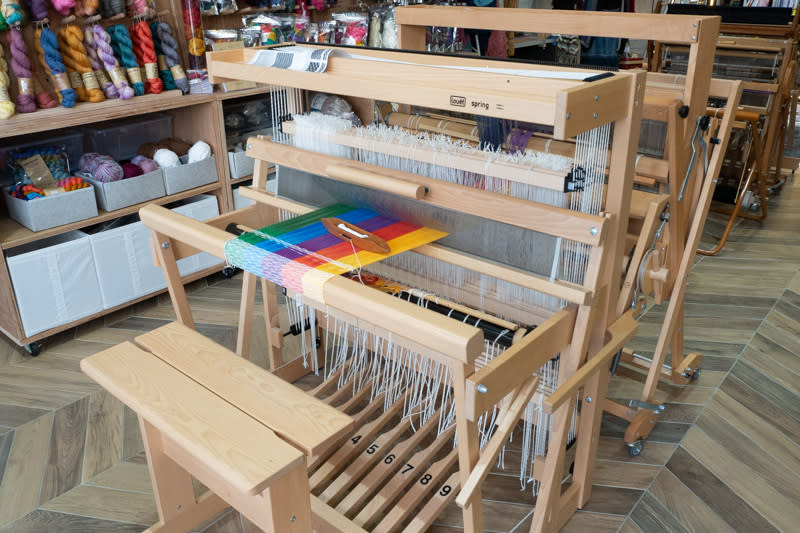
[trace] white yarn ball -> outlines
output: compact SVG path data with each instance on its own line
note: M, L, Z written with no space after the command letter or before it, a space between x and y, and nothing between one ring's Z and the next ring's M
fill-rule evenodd
M210 157L211 155L211 149L209 145L203 141L198 141L188 150L188 163L192 163L201 161Z
M165 168L178 166L181 164L178 155L174 152L170 150L166 149L158 149L155 153L153 158L160 168Z

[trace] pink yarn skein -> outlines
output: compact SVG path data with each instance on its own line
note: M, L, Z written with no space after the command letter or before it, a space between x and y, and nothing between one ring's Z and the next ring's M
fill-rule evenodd
M70 11L76 4L75 0L50 0L53 7L60 15L65 16L69 15Z
M30 60L28 59L26 46L20 31L16 29L10 29L8 32L9 44L11 59L10 64L13 72L17 79L28 79L33 86L33 77ZM36 110L36 104L34 94L24 94L20 93L17 97L16 106L17 111L23 113L29 113Z

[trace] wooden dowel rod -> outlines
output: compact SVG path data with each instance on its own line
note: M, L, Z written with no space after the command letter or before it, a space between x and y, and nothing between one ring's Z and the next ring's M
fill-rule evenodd
M421 185L405 181L373 171L366 170L343 164L334 164L326 167L326 173L330 178L360 186L383 191L392 194L416 200L422 199L428 191L426 187Z

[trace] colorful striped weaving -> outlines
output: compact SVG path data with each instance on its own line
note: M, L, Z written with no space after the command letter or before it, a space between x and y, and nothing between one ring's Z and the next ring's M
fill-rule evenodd
M233 238L225 244L225 253L228 263L324 303L322 286L330 278L359 268L434 241L447 235L443 232L386 217L370 210L337 204ZM354 249L353 245L329 233L320 221L328 217L337 217L385 240L391 248L391 253L383 254Z

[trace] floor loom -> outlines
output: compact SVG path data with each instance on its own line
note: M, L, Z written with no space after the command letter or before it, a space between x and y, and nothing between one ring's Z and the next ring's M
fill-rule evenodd
M742 149L730 152L727 165L720 183L736 191L733 201L734 209L712 206L713 210L731 215L720 243L711 250L698 250L702 255L716 255L722 248L737 216L762 221L767 217L767 196L769 190L779 190L785 180L782 176L783 154L792 99L791 94L797 74L797 39L773 39L756 36L720 35L714 60L714 76L724 79L734 79L743 81L742 105L737 115L736 135L745 139L743 147L748 157L741 160ZM656 42L651 62L653 70L665 72L685 72L686 46L672 42ZM748 192L758 198L758 214L740 208ZM732 150L743 143L732 143ZM737 28L745 26L738 23Z
M331 54L325 73L296 72L247 64L259 49L210 53L209 70L215 80L240 79L272 83L277 119L276 140L250 138L247 153L256 159L253 186L239 191L257 204L201 224L154 205L141 209L141 219L154 233L154 251L164 271L179 323L194 326L175 261L200 249L223 259L232 235L222 228L253 229L313 211L315 206L282 195L282 189L310 179L307 195L320 193L442 226L451 236L365 267L421 297L401 298L359 282L363 276L336 276L300 295L286 290L288 304L301 310L295 327L305 342L300 355L285 363L281 354L284 336L278 316L277 285L260 279L273 371L292 382L318 369L324 381L311 392L354 418L357 429L335 449L308 458L314 520L335 516L324 530L424 530L452 498L462 507L466 531L481 531L481 482L497 461L521 418L521 480L537 494L532 531L557 531L589 497L597 439L611 360L637 330L631 313L616 313L624 229L618 221L627 220L644 73L617 73L593 79L597 72L502 64L483 60L358 49L356 56ZM461 146L466 157L440 157L435 163L479 164L490 173L477 183L437 175L439 179L294 147L295 138L315 136L315 128L302 125L308 91L324 91L348 97L356 104L373 99L452 111L466 108L478 115L524 120L551 128L555 139L578 137L576 156L563 169L545 157L516 161L497 153ZM257 274L245 272L237 353L248 356ZM373 159L386 155L371 150L395 151L389 155L410 160L438 157L425 141L412 153L388 139L369 146ZM498 328L515 330L510 347L502 351L490 333ZM265 190L268 163L279 164L277 196ZM564 193L570 170L581 173L582 190ZM365 371L390 360L394 370L367 379ZM411 476L398 458L413 452L418 469ZM465 323L452 317L454 309L473 318ZM445 315L433 311L433 302L451 308ZM315 139L324 145L333 136L327 130ZM301 45L276 49L281 52L318 47ZM441 451L452 445L454 431L459 436L453 453ZM481 329L475 318L494 327ZM605 184L605 209L599 210ZM399 441L411 426L417 431Z
M638 315L644 308L644 295L652 295L656 304L670 302L652 360L625 349L620 360L649 372L641 398L621 404L608 399L607 410L631 422L624 439L632 455L638 455L662 408L654 399L659 377L685 385L699 370L703 355L697 353L685 354L683 340L683 301L687 278L703 228L732 123L733 112L738 106L740 91L739 83L711 79L711 62L719 21L717 17L602 13L602 24L598 24L597 13L520 9L459 8L415 6L397 9L396 16L400 32L400 48L424 50L425 25L446 25L494 30L560 33L656 40L667 38L678 40L690 51L686 76L667 76L653 72L648 73L642 119L657 127L651 128L657 150L637 156L628 233L628 246L624 249L625 271L617 309L618 314L632 307ZM448 125L440 120L403 116L400 121L394 112L388 121L410 128L418 127L462 137L471 133L461 124ZM528 137L527 149L568 155L574 150L570 145L537 135ZM706 109L708 97L725 104L723 108ZM700 141L710 147L707 155L701 152ZM671 363L664 364L669 350L673 353ZM640 149L653 139L640 139Z

